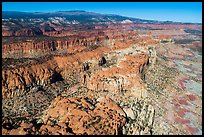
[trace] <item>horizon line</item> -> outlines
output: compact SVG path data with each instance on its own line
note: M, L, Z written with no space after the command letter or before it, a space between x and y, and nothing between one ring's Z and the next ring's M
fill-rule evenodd
M191 24L202 24L202 22L185 22L179 21L165 20L159 20L147 19L135 17L131 17L129 16L116 14L110 13L106 14L108 13L103 13L92 11L83 10L79 10L75 9L77 10L65 10L59 11L61 10L46 11L19 11L13 10L15 11L9 10L5 10L1 12L19 12L34 13L38 12L41 13L56 12L68 12L75 11L88 12L100 14L109 15L116 15L130 18L139 19L153 21L168 22L176 23Z

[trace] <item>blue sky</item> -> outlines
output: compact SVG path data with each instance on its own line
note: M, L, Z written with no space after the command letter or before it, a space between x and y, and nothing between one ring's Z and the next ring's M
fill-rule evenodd
M202 2L2 2L2 10L5 11L20 11L33 12L40 11L44 12L57 11L82 10L100 13L115 14L131 17L154 20L167 21L165 20L183 22L202 23Z

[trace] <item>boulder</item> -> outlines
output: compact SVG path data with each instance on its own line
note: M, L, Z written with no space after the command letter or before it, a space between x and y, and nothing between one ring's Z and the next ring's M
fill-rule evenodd
M137 119L136 118L136 114L135 113L131 108L126 107L124 108L123 109L126 114L128 118L129 117L133 120Z

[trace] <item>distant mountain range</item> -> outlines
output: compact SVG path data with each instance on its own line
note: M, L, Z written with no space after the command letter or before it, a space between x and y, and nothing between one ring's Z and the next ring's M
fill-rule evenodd
M38 23L47 21L52 22L52 23L61 25L66 24L101 24L106 23L104 24L119 23L137 23L160 24L201 24L199 23L186 23L178 22L166 21L148 20L136 18L122 16L118 15L110 14L103 14L91 12L89 12L81 10L74 10L72 11L66 11L46 12L27 12L7 11L2 11L2 20L5 21L15 20L24 22L28 23L32 23L34 21L35 23L40 22Z

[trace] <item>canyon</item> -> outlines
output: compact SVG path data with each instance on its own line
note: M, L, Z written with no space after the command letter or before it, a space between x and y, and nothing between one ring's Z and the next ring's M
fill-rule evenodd
M45 29L39 28L34 30L28 28L16 31L9 27L12 21L4 21L2 33L2 135L9 135L87 135L139 135L190 134L194 135L201 134L202 128L202 84L202 37L201 30L202 26L197 24L153 24L119 23L108 25L89 25L75 24L71 27L64 27L55 25L51 22L47 23L49 27Z

